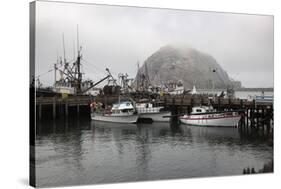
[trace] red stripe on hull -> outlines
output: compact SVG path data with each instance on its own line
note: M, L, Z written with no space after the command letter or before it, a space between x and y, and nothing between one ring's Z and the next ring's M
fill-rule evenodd
M205 120L220 119L231 118L242 117L240 116L223 116L225 117L220 117L206 118L186 118L182 117L179 119L192 120Z

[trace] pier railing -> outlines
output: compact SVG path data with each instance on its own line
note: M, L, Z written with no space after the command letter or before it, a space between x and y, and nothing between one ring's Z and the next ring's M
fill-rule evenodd
M50 105L54 103L59 104L77 105L89 105L93 99L93 97L87 96L71 96L73 97L68 97L64 98L60 97L36 97L36 104L39 105L39 104L44 105Z

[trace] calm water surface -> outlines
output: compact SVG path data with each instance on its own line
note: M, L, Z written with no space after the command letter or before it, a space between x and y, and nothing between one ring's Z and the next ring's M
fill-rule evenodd
M238 175L242 174L244 168L250 167L258 170L262 168L264 164L272 160L273 156L273 147L269 146L265 141L258 139L246 137L241 135L236 128L221 128L201 127L181 125L177 128L172 127L167 123L139 124L115 124L82 120L76 120L72 121L60 121L38 124L37 128L36 149L36 178L38 186L48 186L71 185L105 183L135 181L166 179L231 175Z

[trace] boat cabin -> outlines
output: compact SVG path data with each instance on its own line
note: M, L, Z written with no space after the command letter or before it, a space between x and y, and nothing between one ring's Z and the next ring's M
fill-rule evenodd
M131 112L135 110L134 106L133 106L132 102L128 101L123 101L125 102L122 102L114 104L113 105L111 109L112 113L119 113L123 112L123 113L127 112Z
M193 107L192 110L191 114L200 114L205 113L214 112L214 110L212 106L195 106L197 107Z

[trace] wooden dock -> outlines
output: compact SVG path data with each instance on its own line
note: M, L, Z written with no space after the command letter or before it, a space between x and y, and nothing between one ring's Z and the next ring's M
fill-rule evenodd
M272 134L273 132L273 102L261 102L253 100L251 101L242 99L232 98L212 97L212 98L205 95L186 95L168 96L169 95L151 99L146 99L150 102L159 106L163 106L167 110L171 111L172 114L171 119L171 125L175 125L179 124L179 116L190 113L193 106L204 105L212 105L215 109L223 111L234 110L239 112L241 116L241 119L239 123L239 129L247 133L250 130L255 129L265 131ZM86 96L68 96L67 98L57 97L36 97L36 120L47 119L51 119L75 117L81 116L90 118L90 114L91 110L90 105L93 100L104 103L106 105L110 105L113 103L118 101L118 95L113 95L109 96L100 96L96 97ZM136 101L140 99L130 97Z
M270 111L273 112L273 102L257 102L254 100L250 101L242 99L230 98L215 97L211 98L205 95L184 95L170 96L166 95L166 96L159 97L153 100L148 98L148 100L155 104L163 106L167 109L172 111L172 114L176 115L184 113L190 113L192 107L200 105L211 105L215 108L219 110L240 110L246 112L250 111L255 112L266 112ZM49 112L52 111L52 117L56 118L58 114L63 114L68 117L70 107L73 112L73 106L78 116L81 108L86 109L86 113L90 114L90 104L93 100L101 102L107 104L111 104L118 101L118 95L113 96L100 96L96 97L86 96L69 96L65 98L59 97L36 97L36 111L40 120L42 117L42 109L49 107ZM137 101L139 99L133 99Z

